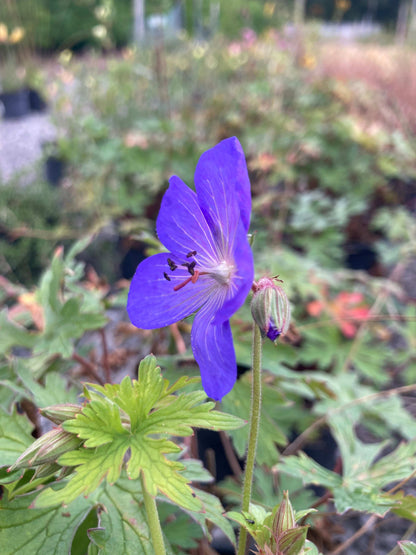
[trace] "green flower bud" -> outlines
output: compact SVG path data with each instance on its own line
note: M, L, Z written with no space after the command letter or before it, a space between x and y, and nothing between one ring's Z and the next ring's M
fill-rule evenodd
M20 468L27 468L55 462L62 454L76 449L81 445L82 441L73 434L65 431L59 427L48 432L36 440L16 461L8 470L11 471Z
M303 526L301 527L297 527L290 530L285 531L279 539L279 552L283 555L299 555L303 553L303 549L306 539L308 528L308 526Z
M296 523L295 516L287 491L284 491L283 494L284 497L277 510L273 521L273 525L272 529L275 536L280 537L282 533L286 531L296 527Z
M47 463L37 466L36 467L35 472L31 480L32 481L36 479L42 478L49 477L54 475L62 469L61 465L58 464L54 462L52 463Z
M60 424L65 421L70 419L74 419L77 414L81 413L83 407L73 404L67 403L65 404L55 405L40 409L40 413L47 418L56 424Z
M263 336L268 338L275 342L280 335L284 335L287 331L289 327L291 310L289 301L283 289L275 283L276 278L268 278L266 277L259 280L253 287L254 295L251 304L251 310L253 318L259 327Z

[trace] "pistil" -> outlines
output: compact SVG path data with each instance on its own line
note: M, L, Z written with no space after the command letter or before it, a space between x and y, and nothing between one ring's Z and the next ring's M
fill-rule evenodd
M182 282L174 287L174 291L177 291L181 289L189 283L189 282L196 283L196 282L201 274L202 275L206 274L206 272L200 272L197 270L193 270L193 274Z

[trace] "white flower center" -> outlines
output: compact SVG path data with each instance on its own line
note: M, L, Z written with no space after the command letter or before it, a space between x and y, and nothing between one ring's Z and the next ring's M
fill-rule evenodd
M228 287L230 286L236 269L234 263L225 259L221 260L216 264L212 265L213 260L210 260L211 264L203 265L198 265L196 260L192 258L197 254L196 251L191 251L187 254L187 258L193 259L189 262L181 262L177 263L168 257L167 263L171 273L164 272L163 275L167 281L172 281L175 271L179 265L187 268L190 275L180 282L175 284L173 288L176 291L180 290L189 283L195 284L201 276L202 279L211 278L222 287Z
M216 266L204 269L206 273L216 280L220 285L229 285L235 270L235 266L227 261L223 260Z

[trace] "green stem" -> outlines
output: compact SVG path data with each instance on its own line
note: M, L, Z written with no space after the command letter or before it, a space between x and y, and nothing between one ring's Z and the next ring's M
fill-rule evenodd
M142 490L147 517L148 525L150 530L153 547L155 554L160 555L166 555L166 552L158 513L155 499L146 489L143 478L141 476Z
M254 322L253 327L252 360L252 389L251 414L249 436L245 472L243 485L242 512L248 512L251 498L252 486L259 428L261 412L261 389L262 387L261 374L262 341L259 327ZM247 536L247 532L245 528L241 527L240 531L238 549L238 555L245 555Z

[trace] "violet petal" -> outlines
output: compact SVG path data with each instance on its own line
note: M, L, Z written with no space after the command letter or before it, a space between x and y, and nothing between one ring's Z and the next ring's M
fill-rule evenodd
M251 206L250 186L244 153L238 140L234 137L223 141L203 154L199 160L195 172L195 185L199 204L220 246L225 237L232 242L240 217L246 233L249 229Z
M219 307L215 315L214 322L219 323L228 319L242 306L252 286L254 278L254 265L252 251L247 239L245 229L240 221L236 235L233 253L234 263L236 268L235 273L232 278L231 283L226 298L221 307Z
M199 366L200 370L203 387L208 396L215 400L219 400L227 394L233 387L237 377L237 371L235 354L230 324L228 320L219 324L214 324L212 320L212 309L204 308L196 314L192 328L191 339L193 354Z
M205 303L210 293L210 283L199 279L196 283L190 283L178 291L174 291L174 286L182 282L190 276L186 268L179 267L174 271L170 273L167 259L172 255L168 253L162 253L151 256L140 263L132 280L128 296L127 309L131 322L140 329L152 329L166 326L176 322L188 316ZM169 272L170 282L164 276L164 272Z
M188 252L196 250L201 261L212 260L212 254L215 249L215 243L210 229L198 204L196 193L177 177L173 176L169 181L170 185L163 197L159 214L157 220L157 235L166 248L177 256L185 259Z

